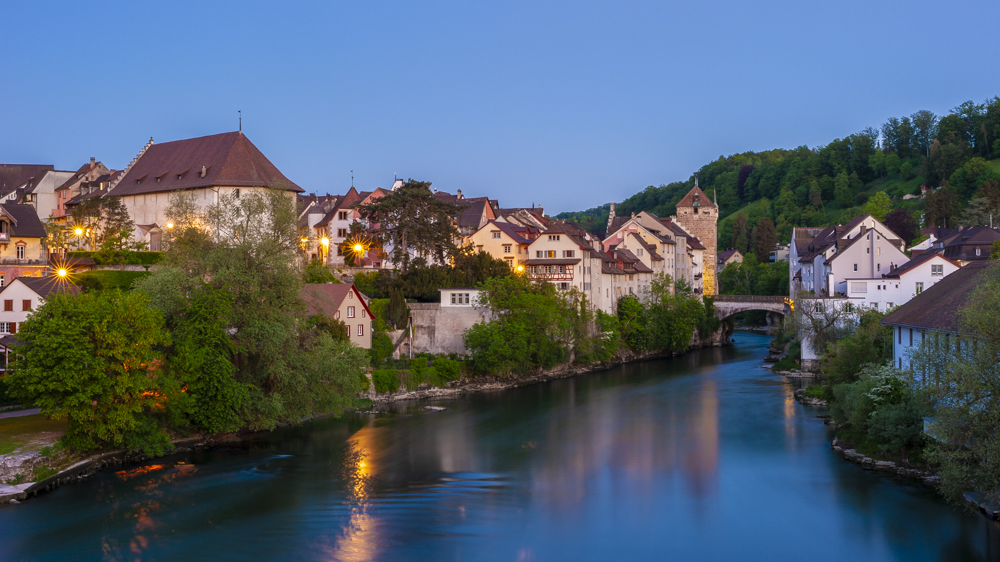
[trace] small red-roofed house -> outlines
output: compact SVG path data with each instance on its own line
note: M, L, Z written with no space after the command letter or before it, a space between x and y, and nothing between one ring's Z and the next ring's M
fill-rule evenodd
M343 321L347 326L350 341L356 346L370 350L372 339L373 316L365 298L353 284L324 283L326 284L305 284L300 292L300 296L306 306L308 315L322 315Z

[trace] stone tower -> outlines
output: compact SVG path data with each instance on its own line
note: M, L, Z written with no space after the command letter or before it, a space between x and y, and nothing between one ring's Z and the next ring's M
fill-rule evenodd
M702 272L703 294L707 296L715 296L717 292L716 268L717 264L717 226L719 210L716 203L709 199L698 185L698 179L696 174L695 179L695 186L676 204L676 222L683 228L697 238L706 248L703 254Z

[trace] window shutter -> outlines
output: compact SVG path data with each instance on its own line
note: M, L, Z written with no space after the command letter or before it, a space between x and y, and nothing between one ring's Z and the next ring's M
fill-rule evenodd
M9 323L10 330L10 334L16 334L17 328L17 324L16 322L13 322Z

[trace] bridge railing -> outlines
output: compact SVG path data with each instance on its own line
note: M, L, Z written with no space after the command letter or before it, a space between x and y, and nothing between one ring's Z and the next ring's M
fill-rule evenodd
M761 303L776 304L785 303L787 297L781 296L740 295L717 295L714 299L715 303L731 302L742 303Z

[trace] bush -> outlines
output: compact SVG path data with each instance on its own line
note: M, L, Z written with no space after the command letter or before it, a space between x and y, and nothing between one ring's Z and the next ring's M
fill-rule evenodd
M388 298L380 288L382 273L379 271L373 271L371 272L359 272L354 275L353 283L362 294L372 299L377 299Z
M86 290L97 290L95 291L118 289L127 291L131 289L136 282L149 276L150 272L131 271L100 270L96 271L85 272L73 275L73 281Z
M333 283L337 284L341 283L330 271L330 270L316 259L306 266L303 275L303 279L305 283Z
M815 385L811 384L805 389L804 394L805 397L824 400L828 400L827 392L827 388L821 385Z
M926 408L924 402L900 377L898 372L889 364L868 364L859 373L856 382L836 384L832 387L833 401L831 405L831 413L835 421L840 424L849 423L852 430L859 435L864 435L884 452L903 453L921 446L923 431L923 414Z
M460 377L463 364L459 361L453 360L446 357L439 357L434 360L433 365L439 377L444 381L450 381L458 379Z
M20 402L10 395L8 389L9 389L9 385L4 379L0 378L0 406L7 406L17 404Z
M400 381L398 371L394 369L380 369L372 371L372 377L376 392L380 393L395 392L399 389Z
M154 265L160 262L162 258L162 252L146 251L128 251L123 253L124 257L124 262L114 262L113 265L117 265L121 263L128 265ZM112 263L107 263L99 256L99 252L87 251L71 251L66 253L68 257L92 257L97 265L112 265Z

